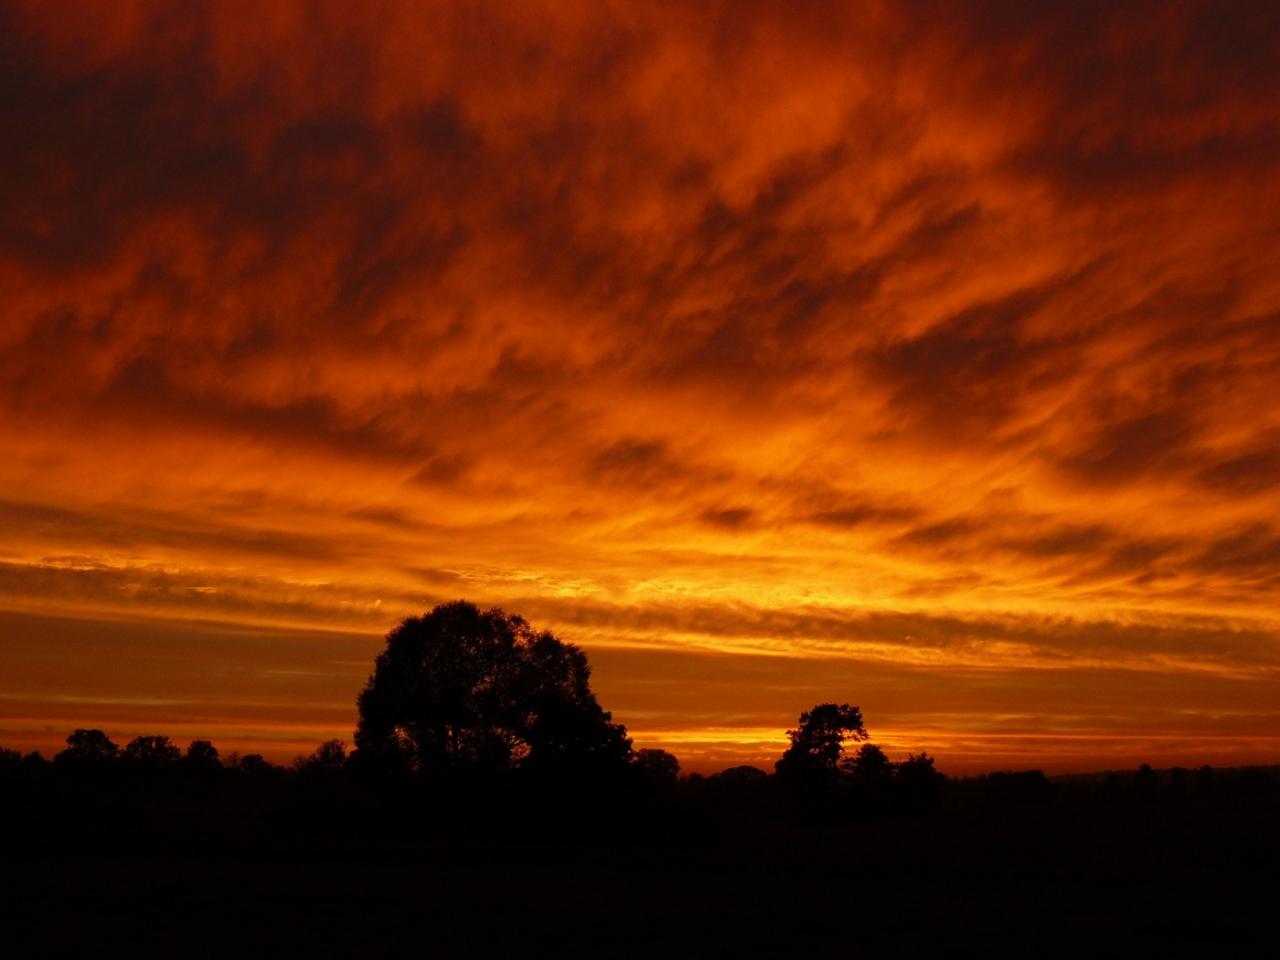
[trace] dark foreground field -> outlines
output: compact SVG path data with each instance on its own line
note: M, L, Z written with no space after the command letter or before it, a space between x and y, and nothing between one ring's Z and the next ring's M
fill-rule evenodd
M7 792L4 801L6 847L0 884L9 956L98 953L113 947L177 956L283 951L290 955L478 955L491 945L518 951L729 953L746 946L776 954L829 948L847 954L971 945L998 954L1055 952L1069 944L1211 947L1264 937L1270 944L1280 884L1280 791L1269 773L1219 774L1216 783L1136 786L1131 779L1013 783L951 782L928 804L910 811L848 797L791 796L765 782L718 787L706 782L648 794L570 799L528 794L444 800L413 785L373 786L343 780L151 783L50 784Z

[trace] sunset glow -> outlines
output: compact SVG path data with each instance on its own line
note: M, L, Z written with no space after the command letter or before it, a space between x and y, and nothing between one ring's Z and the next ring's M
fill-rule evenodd
M588 651L596 694L641 747L666 747L690 770L773 764L799 711L824 700L855 702L890 755L927 748L943 771L1278 762L1280 746L1280 38L1272 4L1127 4L3 3L0 21L0 446L0 743L51 753L74 726L195 738L284 760L330 737L351 738L356 696L389 627L446 599L502 606Z

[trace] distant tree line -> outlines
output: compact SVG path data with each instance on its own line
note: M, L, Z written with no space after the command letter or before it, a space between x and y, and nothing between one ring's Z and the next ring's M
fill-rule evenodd
M513 615L457 601L404 621L391 631L358 700L354 751L333 739L283 768L255 753L222 755L212 742L199 738L182 748L163 735L138 736L120 747L99 729L76 729L50 763L39 754L0 749L0 813L38 833L62 830L95 837L96 821L133 822L135 832L153 838L219 829L208 817L171 822L176 811L211 805L241 836L257 830L259 838L332 831L334 815L385 829L390 844L424 808L438 811L416 828L435 822L483 834L532 819L553 832L580 834L588 823L607 833L623 829L705 832L731 822L841 824L875 817L923 814L951 807L1035 807L1062 801L1101 803L1205 802L1222 796L1269 795L1276 783L1272 770L1155 772L1146 764L1134 774L1051 780L1039 771L1006 772L958 781L943 777L923 751L893 762L870 738L858 706L822 702L801 713L772 775L756 767L738 766L710 776L682 775L678 758L661 749L635 749L624 727L600 706L590 688L590 670L583 652ZM404 811L399 821L386 812L397 807Z
M622 782L649 787L674 786L681 776L678 758L661 749L634 749L625 727L600 706L590 687L590 670L585 653L548 632L535 630L523 618L461 601L438 606L424 616L407 618L389 633L369 679L357 699L358 719L353 753L339 740L330 740L294 762L291 772L305 774L348 772L375 777L413 777L429 783L479 789L505 782L582 788ZM776 764L776 781L798 792L819 793L850 787L871 795L898 781L923 797L943 780L924 752L894 764L868 737L859 708L827 702L800 714L797 728L788 732L790 745ZM88 773L110 769L148 775L166 772L207 773L219 769L261 774L275 768L259 754L222 756L210 740L194 740L184 751L164 735L138 736L121 748L99 729L76 729L53 760L57 768ZM22 758L6 751L5 767L39 766L38 754ZM743 768L730 776L745 780L757 779ZM861 744L855 754L845 754L848 743Z

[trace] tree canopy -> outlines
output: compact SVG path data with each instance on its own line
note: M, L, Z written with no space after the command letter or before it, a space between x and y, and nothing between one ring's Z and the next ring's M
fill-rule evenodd
M839 764L842 758L845 740L865 741L868 737L859 708L845 704L823 703L800 715L796 729L788 731L789 747L775 765L778 775L787 781L804 784L835 783L839 778Z
M590 668L582 651L547 632L534 630L524 619L496 608L484 611L469 602L459 601L438 606L422 617L407 618L387 635L385 648L376 658L374 671L358 699L359 721L355 736L358 762L452 778L484 778L516 772L578 774L601 773L626 769L632 750L624 728L599 706L589 686Z
M86 766L100 765L116 759L119 754L119 747L100 729L77 728L66 738L67 748L59 753L55 758L60 764Z
M180 748L171 742L168 736L149 735L136 737L127 744L123 752L123 759L130 764L145 769L156 770L178 762L182 756Z
M679 779L680 765L677 757L665 750L649 748L636 751L633 757L633 768L636 772L641 783L653 786L673 786Z

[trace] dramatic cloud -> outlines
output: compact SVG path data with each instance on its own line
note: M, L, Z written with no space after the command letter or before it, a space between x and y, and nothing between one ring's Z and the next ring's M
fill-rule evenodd
M872 730L896 747L930 746L944 767L1168 757L1183 762L1274 757L1280 624L1280 115L1280 21L1272 3L440 4L32 3L0 1L0 260L0 631L0 735L48 748L74 723L210 735L283 753L351 728L354 695L388 626L434 602L462 596L511 608L587 647L603 698L644 744L666 744L701 767L769 757L798 711L823 698L861 702Z

